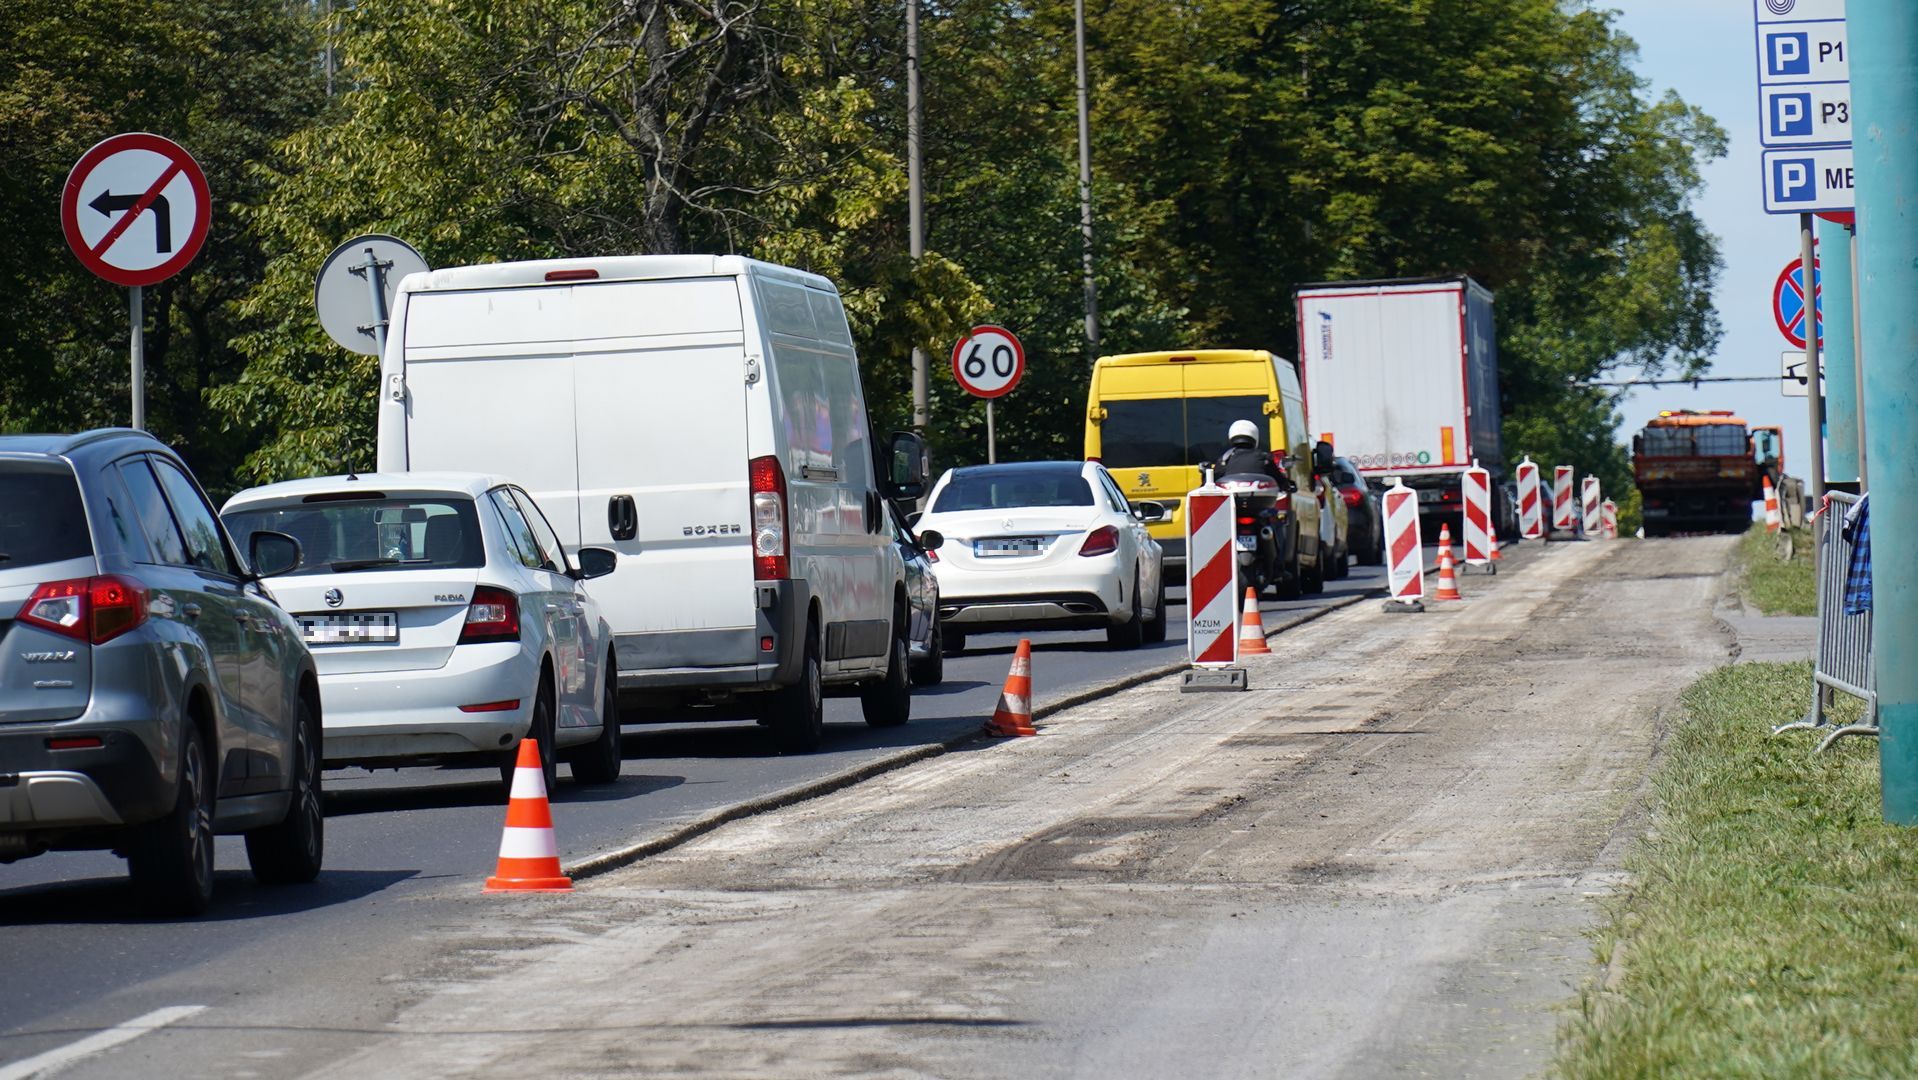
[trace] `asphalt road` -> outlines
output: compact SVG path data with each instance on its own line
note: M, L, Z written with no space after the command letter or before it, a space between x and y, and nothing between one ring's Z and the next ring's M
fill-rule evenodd
M327 869L311 887L265 888L251 882L239 837L220 839L218 888L211 912L196 921L142 919L132 901L122 861L107 853L56 853L0 867L0 952L7 974L0 982L0 1062L15 1061L166 1006L286 989L309 977L349 978L354 957L377 958L382 971L410 952L426 957L428 933L451 906L498 901L478 894L493 866L503 814L496 774L490 770L412 769L374 773L350 769L327 773ZM670 832L716 809L802 785L909 747L945 741L979 726L993 709L1018 635L977 635L964 655L948 658L944 684L915 692L912 723L881 731L864 725L856 699L829 701L825 749L810 756L778 756L756 724L736 723L626 728L624 773L618 783L595 788L572 783L562 768L553 813L565 863ZM1108 648L1101 632L1033 634L1036 706L1176 661L1183 655L1183 606L1175 589L1170 641L1127 652ZM1323 596L1263 604L1268 623L1382 588L1382 570L1355 566L1349 579L1329 584Z

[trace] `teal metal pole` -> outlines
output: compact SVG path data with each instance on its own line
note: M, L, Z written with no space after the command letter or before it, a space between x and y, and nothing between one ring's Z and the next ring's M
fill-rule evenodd
M1909 557L1908 539L1918 535L1918 454L1911 451L1918 433L1918 5L1909 0L1850 0L1847 13L1855 140L1855 186L1861 259L1858 277L1862 333L1858 343L1864 363L1864 418L1872 482L1870 512L1875 556L1873 563L1874 612L1872 636L1881 726L1879 746L1884 820L1918 825L1918 560Z
M1827 440L1826 447L1826 477L1828 484L1853 484L1859 480L1858 397L1853 365L1855 361L1852 319L1852 237L1849 228L1822 219L1817 226L1823 316L1822 320L1824 347L1820 362L1825 376Z

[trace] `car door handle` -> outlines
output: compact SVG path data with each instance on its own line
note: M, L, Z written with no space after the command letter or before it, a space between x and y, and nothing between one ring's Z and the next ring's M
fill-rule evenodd
M195 603L187 603L182 607L182 611L185 617L190 620L196 620L200 615L202 610L201 606Z

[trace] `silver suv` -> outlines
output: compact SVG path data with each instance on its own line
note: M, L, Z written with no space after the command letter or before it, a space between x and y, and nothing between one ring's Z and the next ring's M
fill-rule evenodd
M203 492L177 455L149 434L117 429L77 435L0 437L0 863L59 849L111 849L127 858L139 902L157 913L198 914L212 898L215 833L244 833L252 872L262 882L306 882L318 876L323 854L319 698L313 663L297 625L259 585L259 578L297 565L298 542L278 533L257 534L243 563Z

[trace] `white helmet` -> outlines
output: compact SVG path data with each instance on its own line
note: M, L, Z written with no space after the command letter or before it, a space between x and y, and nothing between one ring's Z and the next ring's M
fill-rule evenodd
M1254 421L1242 419L1232 423L1229 429L1229 443L1236 444L1242 439L1246 440L1249 444L1256 447L1258 443L1258 426Z

